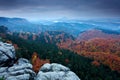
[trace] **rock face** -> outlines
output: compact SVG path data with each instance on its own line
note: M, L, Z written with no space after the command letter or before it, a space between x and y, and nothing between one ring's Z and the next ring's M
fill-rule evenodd
M70 69L60 64L54 63L51 64L47 63L43 65L40 70L35 80L80 80L74 72L70 71Z
M34 71L32 71L32 66L27 59L21 58L15 63L15 57L16 59L15 52L15 48L11 45L13 44L9 44L1 42L0 43L0 78L2 77L6 80L31 80L29 79L34 80L34 78L36 75Z
M0 43L0 66L5 66L12 65L15 59L15 50L13 46L11 45L13 44L9 44L1 42Z
M0 77L2 77L6 80L31 80L29 79L34 80L34 78L36 75L34 71L32 71L32 66L27 59L21 58L16 62L18 63L16 63L11 67L0 67Z

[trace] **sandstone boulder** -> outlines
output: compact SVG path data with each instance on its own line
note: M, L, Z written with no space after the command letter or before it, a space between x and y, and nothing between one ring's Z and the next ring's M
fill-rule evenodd
M47 63L43 65L40 70L38 74L37 75L36 80L80 80L76 74L74 72L70 71L70 69L60 64L54 63L51 64Z
M13 65L14 66L8 67L0 67L0 77L2 77L6 80L31 80L29 79L34 80L34 78L36 75L34 71L32 70L32 66L27 59L21 58L17 61L18 62Z
M15 56L15 50L13 46L11 45L13 44L11 44L0 42L0 66L6 66L13 65L14 64Z

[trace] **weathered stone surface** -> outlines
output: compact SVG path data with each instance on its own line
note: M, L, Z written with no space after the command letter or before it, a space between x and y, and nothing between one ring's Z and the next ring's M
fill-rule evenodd
M47 63L48 64L44 64L41 68L36 78L36 80L80 80L74 72L70 71L70 69L60 64L55 63L51 64Z
M15 76L11 76L6 78L6 80L29 80L30 76L30 74L20 74L22 75Z
M0 43L0 66L3 66L12 65L14 61L15 57L15 50L13 46L11 45L13 44L9 44L1 42Z
M0 77L4 77L5 80L27 80L31 79L34 80L34 78L36 75L34 71L32 71L32 66L27 59L21 58L17 61L17 63L10 67L0 67Z

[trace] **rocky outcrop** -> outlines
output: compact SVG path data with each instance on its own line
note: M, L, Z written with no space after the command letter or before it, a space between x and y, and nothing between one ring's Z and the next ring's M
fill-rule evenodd
M11 44L0 42L0 78L2 77L6 80L30 80L30 79L34 80L34 78L36 75L34 71L32 70L32 66L27 59L21 58L16 61L15 50L15 48L11 45L13 44Z
M15 58L15 50L13 46L11 45L13 44L9 44L1 42L0 43L0 66L8 66L13 65Z
M0 42L0 78L4 78L4 80L80 80L74 72L70 71L70 69L60 64L54 63L51 64L47 63L42 66L37 75L36 77L36 73L32 70L33 68L32 64L26 59L22 58L21 58L17 60L16 59L14 46L13 48L12 44L8 44L6 43ZM34 62L33 59L32 61Z
M36 80L80 80L74 72L70 71L70 69L60 64L54 63L51 64L47 63L43 65L40 70L36 78Z
M32 66L27 59L21 58L17 61L18 62L13 65L14 66L8 67L0 67L0 77L2 77L6 80L31 80L29 79L34 80L34 78L36 75L34 71L32 71Z

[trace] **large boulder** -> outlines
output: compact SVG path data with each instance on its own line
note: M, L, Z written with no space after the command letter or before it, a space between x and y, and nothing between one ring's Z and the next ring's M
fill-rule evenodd
M74 72L70 71L70 69L60 64L54 63L51 64L47 63L43 65L37 75L36 79L34 80L80 80L76 74Z
M0 42L0 66L4 66L13 65L15 58L15 48L11 45L13 44L11 44Z
M18 62L13 65L14 66L8 67L0 67L0 77L2 77L6 80L34 80L34 78L36 75L34 71L32 70L32 66L27 59L21 58L17 61Z

